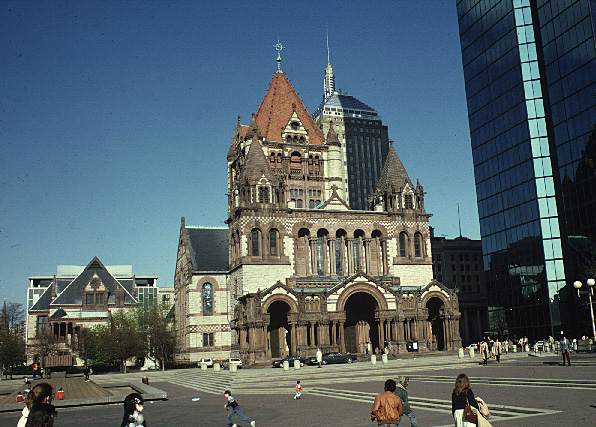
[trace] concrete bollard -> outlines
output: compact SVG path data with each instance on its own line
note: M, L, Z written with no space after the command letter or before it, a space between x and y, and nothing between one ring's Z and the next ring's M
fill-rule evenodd
M283 363L283 369L286 371L290 370L289 369L289 362L286 360L284 360Z
M464 357L464 350L463 348L459 348L458 351L458 358L463 359Z
M377 362L377 358L375 354L372 354L371 357L371 364L375 365Z
M526 344L525 348L525 352L529 352L530 351L530 347L529 344Z
M517 353L517 345L513 345L513 353Z
M205 363L200 363L200 366L201 370L207 370L207 364Z
M475 349L473 347L469 347L469 355L470 359L474 359L475 357Z
M294 369L297 370L301 368L301 364L300 360L296 359L293 361Z
M213 368L213 369L215 372L219 372L221 370L221 366L220 363L214 363Z
M382 354L382 362L385 366L388 362L388 358L387 354Z
M230 363L229 367L229 371L233 373L237 372L238 367L236 363Z

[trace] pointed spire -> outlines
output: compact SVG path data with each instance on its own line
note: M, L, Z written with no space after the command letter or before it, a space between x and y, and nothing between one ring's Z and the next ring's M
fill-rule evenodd
M394 148L392 144L390 146L381 175L375 187L374 192L390 192L402 188L407 184L413 187L410 179L404 166Z
M275 72L265 95L262 100L255 117L256 123L266 141L282 142L282 133L295 111L300 121L308 133L310 145L319 145L324 144L324 134L316 124L304 105L288 79L286 74Z
M330 61L330 54L329 41L328 30L326 36L327 58L327 64L325 68L324 77L324 100L335 93L335 82L333 68Z
M327 145L340 146L341 144L338 136L334 128L333 120L332 122L331 120L330 124L326 139L326 143Z
M253 140L250 145L243 169L241 178L242 180L246 179L250 184L256 184L264 175L269 181L273 181L273 175L263 150L263 146L259 138Z
M262 135L256 121L256 117L254 113L253 113L251 117L251 124L250 122L249 128L246 135L246 138L251 139L249 138L261 140L262 139Z

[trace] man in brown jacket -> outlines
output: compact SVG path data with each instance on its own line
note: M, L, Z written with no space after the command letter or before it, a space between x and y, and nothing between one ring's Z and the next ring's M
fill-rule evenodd
M376 397L371 410L371 421L377 421L378 425L384 427L389 427L398 426L400 418L403 413L403 404L400 398L394 394L396 387L396 382L389 378L385 383L384 388L384 392L376 396Z

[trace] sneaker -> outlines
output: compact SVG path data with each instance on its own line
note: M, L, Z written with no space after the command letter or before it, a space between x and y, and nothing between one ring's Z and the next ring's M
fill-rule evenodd
M237 424L233 424L232 427L237 427Z
M251 427L255 427L256 424L254 420L250 422Z

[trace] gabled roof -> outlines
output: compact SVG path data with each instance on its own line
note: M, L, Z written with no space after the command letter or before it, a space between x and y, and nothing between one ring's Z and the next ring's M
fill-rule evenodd
M125 292L125 303L135 303L136 299L133 296L133 288L134 284L131 280L127 287L114 277L97 257L94 257L81 273L67 286L58 295L51 303L53 305L78 305L82 304L83 290L96 275L99 278L109 293L108 303L113 304L115 301L116 291L121 287Z
M390 146L384 165L381 175L375 187L374 192L380 192L391 191L392 189L397 190L404 187L406 183L409 184L412 189L414 188L405 168L394 148Z
M267 141L282 142L282 132L295 110L301 122L308 133L309 139L309 144L320 145L324 143L323 133L314 121L284 73L282 72L276 72L273 77L266 93L255 116L256 123L259 129Z
M241 180L247 179L251 183L256 183L264 176L271 182L273 179L273 173L272 173L268 162L265 156L261 142L255 138L252 142L249 148L245 163L242 170Z
M333 123L331 121L327 135L326 140L327 145L330 145L341 146L341 144L338 136L336 132Z
M227 228L210 228L192 227L188 226L186 229L190 245L192 266L192 270L196 272L200 271L209 272L220 272L224 273L228 271L229 243L229 232Z

